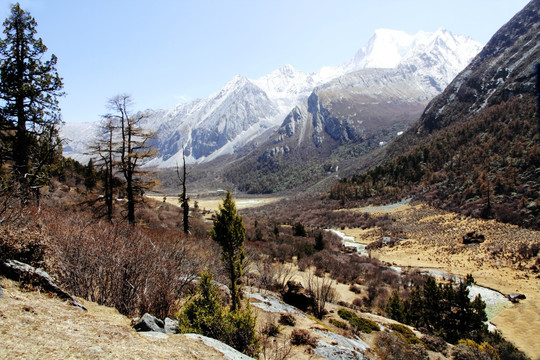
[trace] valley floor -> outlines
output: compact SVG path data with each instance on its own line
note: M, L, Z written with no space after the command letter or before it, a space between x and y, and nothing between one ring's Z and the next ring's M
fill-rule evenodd
M458 214L437 210L427 206L402 204L396 207L376 209L370 208L356 209L360 212L367 211L372 213L386 212L395 220L391 228L395 230L394 236L403 239L397 246L372 250L372 256L396 266L422 268L433 268L464 277L471 273L479 285L500 291L506 295L510 293L520 293L525 295L526 299L504 309L491 320L504 336L533 359L540 359L540 343L537 338L540 333L540 277L530 269L536 259L524 260L518 256L518 250L522 245L540 241L540 232L524 229L518 227L489 220L472 219ZM358 242L369 243L389 234L378 228L364 229L347 229L342 231L347 235L354 236ZM462 245L462 236L473 231L485 236L485 243L471 245Z

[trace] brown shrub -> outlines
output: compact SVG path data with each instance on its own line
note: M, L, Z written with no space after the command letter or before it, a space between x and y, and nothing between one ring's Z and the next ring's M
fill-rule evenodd
M162 318L168 315L173 309L175 301L181 297L185 288L205 266L205 260L215 255L210 250L214 247L203 239L184 238L180 232L147 230L125 224L111 224L104 222L92 222L83 214L63 214L44 211L42 217L43 229L47 236L52 260L49 266L53 273L67 289L76 295L101 304L116 307L122 314L131 315L148 312Z
M294 329L291 333L290 337L291 339L291 343L294 345L307 345L313 348L317 347L317 339L311 335L309 331L305 329Z
M296 320L294 316L294 315L288 313L284 313L280 315L279 322L280 324L288 326L295 326L296 324Z

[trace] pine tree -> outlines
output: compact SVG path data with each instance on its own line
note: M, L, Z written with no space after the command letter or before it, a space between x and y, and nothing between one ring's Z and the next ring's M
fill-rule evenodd
M27 196L33 181L38 175L30 156L36 152L33 146L44 138L50 138L54 141L49 144L54 147L59 147L58 138L54 136L56 129L60 122L59 108L57 98L63 95L62 89L63 85L56 69L57 58L52 54L50 60L43 62L41 60L47 51L47 47L43 43L41 38L36 38L36 21L28 13L21 9L19 4L14 4L11 9L11 15L3 22L5 38L0 40L0 71L1 127L0 132L3 144L9 144L11 151L11 159L14 164L14 172L18 178ZM40 169L44 164L39 164Z
M244 245L245 237L245 229L242 217L238 215L235 203L230 192L228 190L226 196L223 200L223 205L219 205L219 210L216 217L211 235L213 240L217 242L222 248L222 253L221 257L225 265L230 281L230 289L232 301L231 307L231 311L235 311L240 308L241 292L241 285L240 281L242 274L242 267L245 257Z

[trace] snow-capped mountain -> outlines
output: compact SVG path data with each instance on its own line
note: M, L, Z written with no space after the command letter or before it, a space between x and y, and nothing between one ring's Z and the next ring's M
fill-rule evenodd
M160 167L171 167L181 162L182 150L184 146L188 162L205 162L224 154L230 154L241 150L244 145L267 131L276 131L287 115L298 103L307 99L315 88L348 73L368 68L390 68L401 69L408 73L421 73L426 80L424 85L440 92L479 51L481 45L467 37L452 34L444 29L433 33L420 32L413 36L400 31L381 29L376 31L365 46L357 52L354 58L338 66L327 66L314 73L308 74L287 65L255 80L237 76L217 92L206 98L179 105L170 110L146 111L146 126L157 132L155 145L160 155L149 164ZM70 126L66 126L63 133L73 141L65 147L65 155L80 159L80 146L84 142ZM80 132L83 138L91 132Z

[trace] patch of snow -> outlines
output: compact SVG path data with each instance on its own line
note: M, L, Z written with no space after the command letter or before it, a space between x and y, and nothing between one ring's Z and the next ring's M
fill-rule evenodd
M206 345L215 349L224 355L224 358L230 360L252 360L254 359L242 353L228 345L218 340L211 338L198 334L184 334L187 338L196 340L200 340Z

